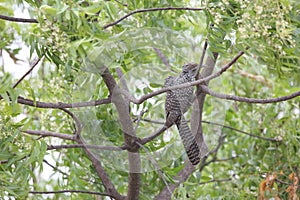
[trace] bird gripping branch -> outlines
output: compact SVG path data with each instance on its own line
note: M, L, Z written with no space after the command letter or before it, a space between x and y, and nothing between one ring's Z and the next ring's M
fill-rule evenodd
M165 126L169 127L176 124L185 149L187 154L190 161L193 165L197 165L200 161L200 151L196 141L183 115L187 111L191 105L193 97L194 87L184 87L186 88L181 88L169 91L167 91L165 106L166 117L166 121ZM182 66L182 72L176 77L169 76L169 77L165 79L165 87L168 87L185 83L193 81L197 70L197 63L190 63Z

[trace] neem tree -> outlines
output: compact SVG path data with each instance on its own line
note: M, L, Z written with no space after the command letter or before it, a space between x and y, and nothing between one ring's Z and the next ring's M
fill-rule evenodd
M15 77L4 70L9 68L2 63L0 86L1 101L0 106L0 196L5 199L92 199L195 199L219 197L225 199L299 199L299 192L300 134L299 129L300 61L300 2L291 0L222 0L193 2L157 1L28 1L8 1L0 3L1 55L7 54L14 62L25 64L21 57L30 59L28 72L21 77ZM163 127L165 120L164 107L165 93L171 89L189 87L196 87L193 106L185 115L203 153L200 164L193 166L187 159L176 129ZM179 75L182 64L195 62L202 66L196 81L180 85L162 88L166 77ZM17 16L15 9L30 13L30 19ZM26 46L31 50L25 55L20 55L18 51ZM16 45L16 41L23 41L22 45Z

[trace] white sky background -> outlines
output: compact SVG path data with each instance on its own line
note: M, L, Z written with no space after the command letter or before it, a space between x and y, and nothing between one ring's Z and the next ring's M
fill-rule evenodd
M10 73L13 77L13 78L17 80L23 76L30 68L30 62L34 62L33 61L36 56L37 55L33 55L33 57L31 61L29 57L30 55L30 48L27 46L25 44L22 40L20 36L16 36L16 39L11 46L12 49L17 48L22 48L16 56L17 58L21 60L16 63L11 59L6 51L2 51L2 55L3 57L1 59L0 64L4 66L4 71ZM24 10L18 7L14 7L14 17L23 18L30 18L28 11L25 8ZM35 68L31 74L36 74L37 71L40 65L39 63ZM24 3L25 7L29 5L26 3ZM14 22L7 22L8 24L11 23L16 23ZM26 26L26 24L23 25Z
M0 59L0 66L3 66L5 72L11 74L15 82L21 78L31 67L31 63L37 58L37 54L33 54L32 58L30 60L30 49L22 40L21 36L15 36L16 39L10 47L13 49L17 48L21 48L20 52L15 57L21 60L16 63L12 60L7 52L3 50L2 52L2 56ZM58 174L53 175L53 169L49 165L45 164L43 166L43 170L41 174L38 173L38 170L36 170L36 175L40 174L39 175L38 180L42 182L50 180L56 180L62 177ZM29 12L25 9L22 9L18 7L14 7L14 17L23 18L30 18ZM59 152L51 152L43 158L48 161L50 164L55 165L55 160L53 159L58 159L59 155ZM26 78L27 80L32 76L36 75L38 70L40 66L40 62L34 69ZM19 121L23 119L27 115L21 114L13 120ZM42 195L42 197L48 198L54 196L51 194L49 195ZM52 145L58 141L52 140ZM28 4L24 2L25 7L28 7ZM67 171L64 168L59 168L63 171ZM51 188L46 188L50 191L54 189ZM14 22L7 22L7 24L12 23L16 23ZM25 26L29 24L24 24Z

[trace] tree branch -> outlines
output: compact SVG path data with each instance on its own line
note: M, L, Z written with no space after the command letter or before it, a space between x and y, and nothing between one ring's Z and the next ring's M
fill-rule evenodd
M107 174L102 166L101 162L94 156L86 146L83 140L81 139L80 135L81 129L82 131L82 126L79 120L73 113L68 110L64 108L59 108L71 116L75 122L76 126L75 133L74 135L70 135L58 133L49 132L45 131L34 131L28 130L23 132L34 135L49 136L57 137L65 139L69 139L75 141L76 141L81 145L82 145L85 152L92 162L93 165L105 188L109 195L110 196L116 198L114 199L123 200L126 198L124 196L120 195L117 191L109 178L108 174Z
M63 102L54 103L50 102L50 103L45 102L35 101L23 98L24 97L19 96L17 102L21 104L39 108L52 108L56 109L65 108L76 108L83 107L94 106L111 103L111 101L110 97L105 99L100 99L100 100L84 102L72 103L61 103Z
M116 2L126 7L129 6L125 3L123 3L118 0L113 0Z
M159 49L155 47L153 47L153 48L158 56L159 56L161 60L164 64L164 65L170 69L171 70L172 70L170 65L167 59L160 50L161 49Z
M177 175L177 176L173 178L176 179L175 183L169 185L169 189L170 189L172 193L180 184L186 181L195 170L196 168L190 162L186 162L185 166L184 167ZM209 165L210 163L218 161L217 160L217 153L222 145L226 136L224 135L220 135L218 144L214 149L209 152L202 158L200 163L199 166L199 171L201 172L204 168L204 167ZM155 200L166 200L171 199L172 194L170 194L169 190L165 187L155 198ZM206 162L207 158L211 155L213 155L213 158L208 162Z
M245 53L241 51L227 64L218 71L217 72L206 77L195 81L182 84L164 88L158 90L148 94L144 95L139 99L137 99L130 94L126 91L122 90L121 92L129 98L131 102L135 103L136 104L140 104L144 102L146 100L152 97L163 93L167 91L193 86L208 82L209 81L219 76L223 73L235 63L235 62Z
M208 45L208 35L205 40L204 47L203 46L202 54L200 59L199 66L198 65L197 70L195 74L195 78L196 76L198 80L199 79L198 75L200 70L203 66L203 64L206 52Z
M49 137L47 136L55 137L68 140L76 141L76 137L73 135L60 133L56 132L44 131L28 130L21 130L21 132L31 135L36 135L44 137Z
M65 112L69 115L71 116L75 123L75 130L74 134L77 140L80 136L80 134L82 130L82 125L80 121L77 117L78 116L75 116L72 112L67 109L63 108L60 108L61 110Z
M149 136L142 139L141 139L140 143L143 145L151 141L157 137L161 134L166 130L169 128L166 126L164 126L161 128L155 133Z
M218 126L229 129L236 131L249 136L257 138L268 141L277 142L279 142L282 141L276 138L270 138L262 136L261 136L251 133L246 132L235 128L230 126L224 125L214 122L203 121L201 122L205 123Z
M169 186L163 175L162 171L159 166L155 159L153 158L147 149L148 148L146 148L141 144L137 142L137 143L146 153L149 159L157 172L159 176L160 176L164 183L167 188L172 195L171 189L170 191Z
M108 175L102 166L101 162L99 161L87 147L84 147L83 151L84 150L92 162L93 166L94 166L96 171L98 175L101 179L104 186L109 195L112 196L117 199L123 200L125 197L119 194L117 190L115 188ZM79 119L70 111L64 108L61 108L61 109L72 117L76 125L75 128L75 132L74 136L76 137L76 140L79 144L84 145L85 145L85 143L83 139L81 137L82 125Z
M142 110L139 115L136 121L136 125L134 129L134 132L136 132L138 128L142 117L148 110ZM141 147L139 144L138 145Z
M36 67L39 62L40 62L41 58L39 58L35 60L31 65L30 69L13 85L13 88L17 87L17 86L28 74L32 72L32 70Z
M78 190L58 190L56 191L29 191L29 193L34 194L51 194L68 193L78 193L91 194L96 195L107 196L113 198L115 197L111 195L106 193L96 192L92 191Z
M223 144L226 137L227 136L222 134L219 136L219 140L217 146L206 155L201 162L199 166L199 171L202 172L205 166L207 166L212 163L217 161L218 160L217 158L217 154L219 150ZM209 155L213 155L213 157L210 161L206 162L207 159Z
M35 19L32 19L18 18L8 16L2 15L0 15L0 19L8 21L16 22L29 23L37 23L39 22Z
M161 124L161 125L165 124L165 122L154 120L152 120L144 118L145 119L141 119L142 121L149 122L155 124Z
M202 85L201 88L204 93L205 91L205 93L215 97L228 100L232 100L241 102L252 103L256 103L264 104L271 103L275 103L292 99L296 97L300 96L300 91L298 91L289 95L275 98L264 99L260 99L252 98L242 97L231 95L219 93L213 91L206 86Z
M66 176L70 176L69 175L58 168L49 163L47 160L43 159L43 162L47 164L49 166L55 171L57 171L62 174Z
M103 29L107 29L107 28L115 25L119 23L124 20L130 16L138 13L149 12L157 11L170 10L186 10L197 11L201 11L205 9L203 8L197 8L181 7L164 7L162 8L149 8L138 10L133 11L125 15L119 19L115 21L104 26L103 25Z
M123 134L126 147L129 148L128 151L129 170L128 185L127 200L138 200L139 196L140 188L140 182L141 162L139 152L139 147L136 142L138 139L135 134L133 124L130 115L129 110L130 106L128 100L123 98L120 92L121 91L112 75L110 73L107 67L105 67L101 75L112 97L112 102L116 107L119 116L119 120L121 124ZM122 90L125 91L127 90Z
M126 147L124 146L119 147L115 146L101 146L97 145L81 144L68 144L64 145L48 145L47 150L61 149L76 148L83 148L94 149L98 149L112 151L122 151L126 149Z
M186 164L182 170L178 173L176 177L174 177L176 180L176 182L170 185L169 184L169 189L166 187L162 190L160 192L154 199L155 200L167 200L171 199L172 194L170 194L169 190L173 193L176 188L182 183L185 182L192 172L194 172L195 168L190 162L186 162Z
M197 183L200 185L207 184L207 183L220 182L227 182L232 180L232 178L228 178L224 179L214 179L204 182Z
M276 142L280 142L281 141L276 138L270 138L256 135L256 134L243 131L239 129L235 128L231 126L226 125L214 122L202 120L202 123L204 123L216 126L220 126L220 127L236 131L249 136L261 139L268 141ZM160 132L158 135L157 133L145 138L144 138L140 141L145 142L142 144L144 144L150 141L156 137L156 135L159 136ZM143 121L149 122L157 124L164 124L164 122L160 121L151 120L147 119L140 119Z
M96 171L96 172L101 179L102 182L105 188L105 189L109 195L110 196L118 200L125 200L125 197L120 194L116 189L110 179L108 175L104 169L101 163L86 146L86 145L82 139L80 137L77 142L85 147L83 148L85 152L91 161Z

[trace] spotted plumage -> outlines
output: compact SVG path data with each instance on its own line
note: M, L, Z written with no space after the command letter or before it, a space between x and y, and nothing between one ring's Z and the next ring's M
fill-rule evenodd
M187 87L173 90L167 92L165 105L166 119L166 125L167 127L171 126L175 123L177 127L185 149L187 153L189 159L194 166L200 162L199 148L193 135L183 115L189 108L192 102L193 95L194 89L193 87ZM193 63L189 63L182 67L182 72L179 76L175 77L170 76L165 79L165 87L173 86L193 81L197 67L197 64Z

